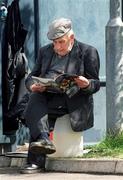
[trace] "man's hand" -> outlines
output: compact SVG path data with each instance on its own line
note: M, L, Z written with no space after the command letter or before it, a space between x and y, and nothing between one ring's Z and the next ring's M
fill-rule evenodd
M46 91L46 87L42 84L40 83L36 83L34 84L33 84L30 88L32 92L42 92Z
M80 77L74 78L74 79L77 85L81 88L87 88L89 85L89 80L83 76L78 76Z

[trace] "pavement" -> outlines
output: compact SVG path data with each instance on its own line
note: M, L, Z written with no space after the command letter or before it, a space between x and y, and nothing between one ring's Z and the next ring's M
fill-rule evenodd
M108 180L106 179L111 180L123 180L123 176L119 175L105 174L95 174L79 173L71 173L55 172L50 172L42 173L42 172L34 174L20 174L17 169L11 168L11 171L10 169L6 169L1 173L0 174L0 180L26 180L24 179L29 180L35 180L33 179L38 180Z
M123 160L121 159L113 159L101 158L97 159L91 158L84 158L86 159L80 158L63 158L47 157L46 164L46 170L49 172L58 172L77 173L89 173L113 174L117 175L120 174L122 175L123 173ZM9 155L7 156L4 155L0 156L0 174L2 170L2 168L6 168L10 169L13 168L18 169L26 163L26 154L13 155L13 157L11 153L10 157Z

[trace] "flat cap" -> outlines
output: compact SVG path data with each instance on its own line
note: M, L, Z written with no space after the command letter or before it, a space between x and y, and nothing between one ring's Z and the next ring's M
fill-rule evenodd
M71 30L72 23L70 19L62 18L54 20L49 26L49 29L47 35L48 39L53 40L59 38L63 36Z

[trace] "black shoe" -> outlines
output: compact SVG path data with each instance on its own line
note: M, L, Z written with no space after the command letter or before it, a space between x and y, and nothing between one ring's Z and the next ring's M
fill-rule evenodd
M21 167L20 173L25 174L31 174L35 173L44 172L45 170L45 168L42 168L34 164L29 164L25 165L22 169Z
M52 154L56 152L56 148L55 147L51 141L47 139L42 139L36 142L32 142L30 145L30 150L32 153L41 154Z

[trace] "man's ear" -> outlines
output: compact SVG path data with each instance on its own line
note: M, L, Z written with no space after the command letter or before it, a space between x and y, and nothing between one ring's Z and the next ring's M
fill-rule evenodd
M71 34L70 37L71 40L74 40L74 34Z

